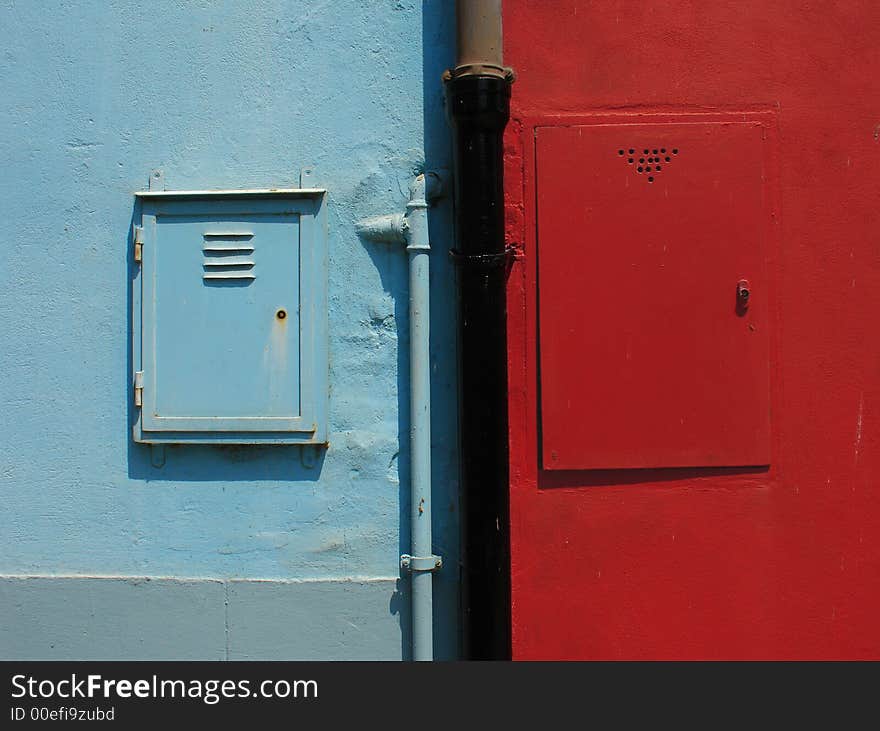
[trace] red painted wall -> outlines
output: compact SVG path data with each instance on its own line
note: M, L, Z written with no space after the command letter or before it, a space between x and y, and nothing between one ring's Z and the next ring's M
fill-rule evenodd
M504 0L505 59L517 72L506 144L507 240L520 251L509 278L509 339L513 657L517 658L876 658L880 656L880 236L880 6L871 0L823 2L660 0ZM766 250L771 322L771 465L769 469L683 468L647 470L546 471L540 468L537 321L535 126L582 122L604 112L614 118L650 121L657 115L724 115L741 110L764 116L774 139L766 171L773 225Z

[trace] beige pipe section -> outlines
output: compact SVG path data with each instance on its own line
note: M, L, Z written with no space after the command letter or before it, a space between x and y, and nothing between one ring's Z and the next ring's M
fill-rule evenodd
M510 73L503 65L502 24L502 0L456 0L457 26L457 55L456 66L452 73L455 77L472 75L506 77Z

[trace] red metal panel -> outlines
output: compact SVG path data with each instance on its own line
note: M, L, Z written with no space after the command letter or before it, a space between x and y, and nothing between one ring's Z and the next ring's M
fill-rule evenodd
M518 72L506 140L505 183L508 241L518 252L508 279L512 626L514 658L880 658L880 344L877 323L880 306L880 105L880 2L860 0L837 3L699 2L695 0L553 0L504 0L505 60ZM705 467L566 471L543 469L540 456L536 143L544 127L632 123L730 121L732 113L741 121L760 120L767 135L764 170L772 232L764 237L769 292L772 465L766 469ZM587 171L571 163L565 177L576 190Z
M763 465L769 462L768 327L763 238L765 234L763 128L759 121L611 125L598 120L596 124L540 127L536 132L541 389L540 402L544 469L564 469Z

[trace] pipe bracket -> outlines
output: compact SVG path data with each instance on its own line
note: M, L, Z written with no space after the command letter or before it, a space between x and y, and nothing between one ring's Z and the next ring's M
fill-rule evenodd
M447 82L453 79L466 76L495 77L503 79L510 84L514 83L516 79L516 75L513 68L491 63L471 63L459 65L450 69L445 70L441 76L442 82Z
M400 558L400 567L403 571L407 571L412 573L427 572L435 572L442 568L442 557L435 555L421 557L404 554Z

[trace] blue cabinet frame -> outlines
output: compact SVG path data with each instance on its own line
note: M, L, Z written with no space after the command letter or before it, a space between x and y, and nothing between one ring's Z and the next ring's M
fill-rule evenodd
M146 443L326 444L328 387L326 204L323 189L234 191L152 191L140 193L140 221L134 227L136 270L133 292L133 388L137 413L133 439Z

